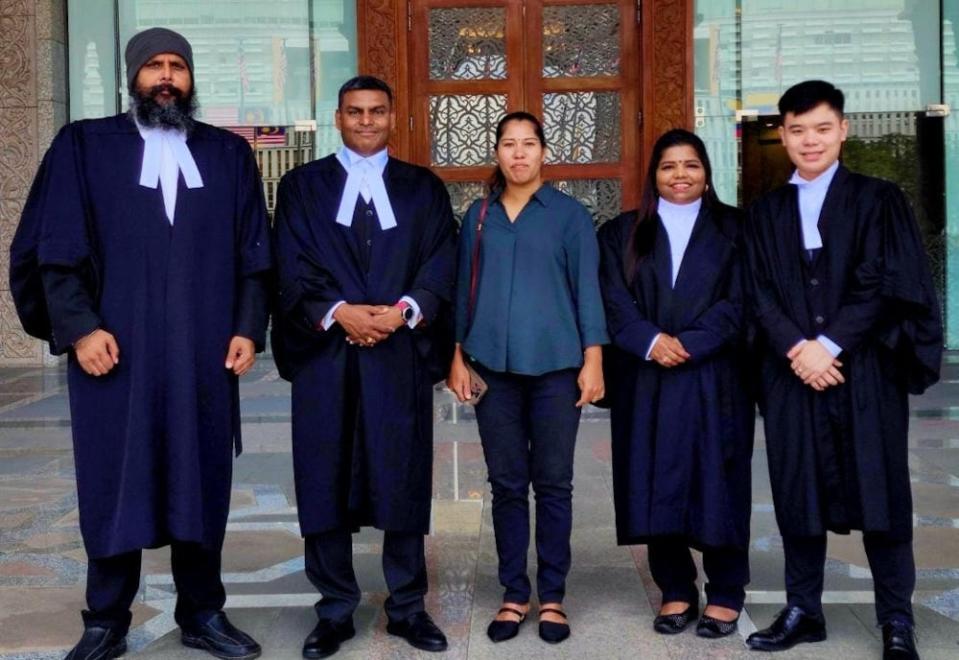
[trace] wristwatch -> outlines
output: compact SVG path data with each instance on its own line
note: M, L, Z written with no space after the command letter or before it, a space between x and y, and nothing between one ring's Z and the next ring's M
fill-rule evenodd
M399 301L393 306L399 309L404 322L408 324L412 320L414 315L414 311L412 307L408 302L404 301Z

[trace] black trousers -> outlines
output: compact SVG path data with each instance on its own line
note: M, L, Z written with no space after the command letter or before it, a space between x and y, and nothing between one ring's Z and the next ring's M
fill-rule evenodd
M648 559L652 577L663 594L663 603L677 601L697 604L699 596L695 581L698 574L690 550L684 539L665 537L649 542L648 547ZM703 566L707 580L705 588L708 604L741 611L745 597L745 587L749 580L748 551L734 548L708 548L703 551Z
M307 576L323 597L314 607L319 618L342 622L350 618L361 600L361 591L357 583L352 562L352 536L350 530L335 530L323 533L308 535L305 540L305 568ZM422 533L386 531L384 535L382 558L384 577L390 594L383 605L391 622L401 620L425 609L424 598L428 590L424 538Z
M106 558L90 559L88 563L86 594L88 610L83 611L82 616L87 627L98 626L110 628L126 635L131 619L130 608L139 588L142 552L138 550ZM227 597L221 580L221 549L209 550L195 543L172 542L171 547L171 567L177 594L175 621L181 626L199 615L222 610Z
M529 491L531 484L535 494L536 520L535 540L538 560L537 590L540 603L562 602L565 595L566 578L571 566L572 492L574 450L581 409L574 406L579 396L576 369L559 370L535 376L496 372L474 362L475 367L489 387L484 399L475 408L492 494L492 515L499 565L499 580L504 589L504 602L526 603L530 599L531 585L527 572L530 520Z
M864 533L863 537L864 547L873 577L877 620L880 626L895 620L913 625L913 615L911 599L915 586L916 578L912 542L893 539L883 533ZM785 567L785 581L788 604L798 606L813 616L822 618L823 614L821 600L824 583L824 569L827 541L826 536L802 537L785 536L783 540Z

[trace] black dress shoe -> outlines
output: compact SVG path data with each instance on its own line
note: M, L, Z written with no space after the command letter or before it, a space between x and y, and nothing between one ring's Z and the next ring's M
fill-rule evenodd
M518 621L506 620L494 620L488 625L487 634L491 641L496 642L502 642L513 638L517 636L520 627L527 617L527 613L512 607L504 606L499 609L498 615L504 613L512 613L519 617Z
M883 653L883 660L919 660L919 655L916 648L914 630L910 624L901 622L892 622L882 625L883 641L884 646Z
M738 616L733 621L725 621L703 614L700 618L697 624L696 631L697 636L713 639L728 636L737 630L738 624Z
M224 612L218 611L208 615L204 618L193 621L186 625L181 625L181 640L183 645L192 648L202 649L214 656L226 660L251 660L258 657L261 653L261 647L250 636L238 629L229 621Z
M304 643L302 651L302 657L309 659L325 658L332 655L338 651L341 643L355 637L355 629L351 618L339 623L328 619L320 619Z
M107 660L122 656L127 650L125 635L121 635L110 628L96 626L86 627L80 640L64 659L67 660Z
M446 650L448 646L447 640L444 634L436 625L424 610L413 614L402 620L389 622L386 628L388 633L404 638L412 647L426 651L437 652Z
M680 633L687 628L691 621L698 616L698 604L690 604L684 611L676 614L658 615L654 620L654 630L659 633L664 634L676 634Z
M826 639L826 630L824 622L809 615L802 609L796 606L789 606L781 610L770 627L751 634L746 641L746 646L753 650L770 651L780 651L788 649L800 643L818 642Z
M548 621L544 621L541 619L539 623L539 635L542 640L548 643L557 644L563 641L569 637L571 632L568 623L560 623ZM566 621L567 615L560 609L549 607L539 609L540 616L544 613L551 613L559 615Z

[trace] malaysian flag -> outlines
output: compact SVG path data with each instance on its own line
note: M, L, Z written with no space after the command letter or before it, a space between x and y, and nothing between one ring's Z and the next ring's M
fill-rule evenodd
M256 128L255 143L257 147L270 146L286 146L286 128L281 126L260 126Z
M256 134L255 136L256 127L252 126L224 126L223 128L240 136L247 140L251 147L255 146L256 142Z

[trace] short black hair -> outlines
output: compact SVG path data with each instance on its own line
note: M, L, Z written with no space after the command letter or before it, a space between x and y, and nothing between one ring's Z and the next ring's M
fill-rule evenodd
M782 95L778 103L779 112L783 118L788 112L797 115L804 114L821 104L825 103L842 117L844 113L844 93L831 83L821 80L807 80L792 86Z
M371 90L384 92L387 96L391 107L393 103L393 94L392 90L388 84L382 80L373 76L365 75L360 75L352 78L346 81L340 88L338 94L338 108L342 107L345 94L351 91L366 90Z

